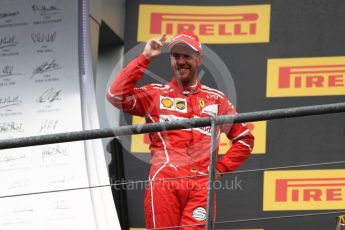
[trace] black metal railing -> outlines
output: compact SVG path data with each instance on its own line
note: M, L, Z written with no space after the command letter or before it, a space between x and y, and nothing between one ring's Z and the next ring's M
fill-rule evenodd
M138 134L148 133L171 130L180 129L200 127L211 126L211 145L210 150L209 181L207 205L208 203L207 212L206 230L210 230L214 224L213 213L213 190L212 185L215 179L215 159L216 155L215 151L216 147L216 126L226 124L268 120L308 116L326 114L345 112L345 103L332 103L334 104L329 104L309 106L262 111L243 113L232 115L219 116L206 118L179 120L168 122L164 122L136 125L123 126L115 128L87 130L55 134L0 140L0 149L6 149L58 143L96 139L118 136Z

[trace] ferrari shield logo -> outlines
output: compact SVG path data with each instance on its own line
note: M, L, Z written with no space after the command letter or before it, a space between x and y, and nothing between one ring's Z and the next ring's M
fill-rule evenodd
M202 108L206 107L205 106L205 101L202 99L198 98L199 106Z

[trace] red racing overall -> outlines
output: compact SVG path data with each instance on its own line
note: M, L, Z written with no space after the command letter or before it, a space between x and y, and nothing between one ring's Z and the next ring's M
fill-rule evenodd
M205 228L207 197L207 179L211 138L210 127L194 128L186 127L185 129L160 132L150 134L151 166L149 180L158 180L149 184L145 196L145 211L146 227L150 229L188 225L182 229L196 229L192 225L197 225L201 229ZM127 113L144 117L147 123L179 120L233 114L237 113L235 109L222 92L202 85L199 81L193 86L186 88L180 88L175 78L170 82L164 85L160 84L149 84L139 88L134 88L143 75L150 61L142 54L129 63L118 75L107 92L107 98L113 105ZM247 125L243 123L219 126L217 130L218 138L221 132L225 133L232 143L231 147L223 157L217 160L216 169L220 172L226 172L233 171L245 161L250 154L254 143L254 139ZM186 177L173 180L159 180L165 178L175 178L177 177Z

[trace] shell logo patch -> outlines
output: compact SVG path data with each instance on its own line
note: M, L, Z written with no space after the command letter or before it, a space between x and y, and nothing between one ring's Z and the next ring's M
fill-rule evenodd
M182 113L187 113L187 100L184 98L173 98L164 96L160 96L160 109L174 111Z
M171 107L175 104L174 103L170 98L163 98L162 100L161 98L161 103L164 107L169 108L173 108Z

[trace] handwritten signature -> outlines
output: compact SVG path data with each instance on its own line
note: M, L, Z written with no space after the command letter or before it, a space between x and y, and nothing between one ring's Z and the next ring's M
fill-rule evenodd
M53 88L50 88L43 92L43 94L39 96L36 100L37 103L44 103L46 102L51 103L58 100L61 100L61 95L62 89L57 90Z
M8 123L0 123L0 133L7 132L19 132L23 131L22 128L23 124L21 123L17 123L12 122Z
M34 209L32 208L21 208L23 209L19 209L13 210L13 214L29 213L34 213Z
M51 15L56 14L61 10L55 6L49 6L47 7L43 5L39 6L40 5L32 5L32 8L34 12L38 12L42 15L40 16L47 15Z
M9 65L5 65L7 66L4 66L2 73L1 75L0 73L0 77L6 77L16 75L22 75L19 73L15 73L13 72L14 68L14 66Z
M11 184L8 188L11 189L21 189L25 187L29 186L30 182L29 184L29 179L20 179Z
M1 158L0 159L0 163L4 163L13 162L23 159L27 158L26 157L26 155L22 154L18 155L7 155Z
M61 175L57 175L55 176L51 179L50 184L51 186L55 186L65 184L72 181L75 178L72 176Z
M8 47L13 47L17 45L19 43L15 40L15 36L11 36L9 37L4 37L0 38L0 49L2 49Z
M59 120L49 120L47 119L41 124L39 132L50 132L56 130L57 125L59 122Z
M32 79L35 75L39 74L42 74L46 72L55 71L62 68L57 62L56 64L55 58L53 61L49 62L44 62L39 66L33 70L33 75L31 77Z
M19 11L14 11L16 12L12 12L0 13L0 19L8 17L15 16L19 14Z
M43 161L49 157L60 156L66 156L67 154L67 147L55 146L53 147L46 147L42 149L42 159Z
M23 103L22 102L19 98L19 95L15 96L11 97L12 96L4 97L0 97L0 109L11 106L19 105Z
M56 32L52 33L45 34L41 33L32 33L31 36L33 42L36 43L43 43L43 42L47 43L51 43L55 41L56 36Z
M69 203L67 201L63 200L57 200L55 203L55 210L68 210L69 208Z

